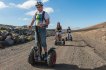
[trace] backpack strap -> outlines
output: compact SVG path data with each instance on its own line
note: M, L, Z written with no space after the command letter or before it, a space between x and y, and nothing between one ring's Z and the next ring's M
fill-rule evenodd
M45 11L43 11L42 16L42 22L44 20L46 23L45 15Z
M35 19L37 15L37 11L35 14Z
M46 23L45 15L45 11L43 11L42 16L42 22L44 20ZM48 25L43 26L47 28L48 28Z

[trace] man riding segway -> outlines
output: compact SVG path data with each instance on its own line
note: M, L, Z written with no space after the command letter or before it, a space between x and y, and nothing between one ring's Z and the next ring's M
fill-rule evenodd
M46 38L46 27L48 26L49 22L49 14L48 16L47 12L43 11L43 6L42 2L37 2L36 7L38 11L36 12L33 18L30 26L29 27L30 29L36 20L36 24L35 24L38 28L38 30L40 34L41 39L42 43L41 41L42 44L43 49L44 47L45 55L45 59L46 61L47 51Z
M29 60L28 58L30 64L32 65L36 63L37 62L43 62L48 61L46 63L50 66L54 65L56 61L56 53L54 49L55 48L50 48L48 52L47 50L46 37L46 29L48 26L50 22L49 20L50 20L49 16L47 12L43 11L43 3L41 2L37 2L37 4L35 5L37 9L37 11L34 16L30 25L29 24L29 29L31 29L35 21L36 25L35 23L35 46L32 50L29 56ZM42 47L43 47L45 54L42 54Z

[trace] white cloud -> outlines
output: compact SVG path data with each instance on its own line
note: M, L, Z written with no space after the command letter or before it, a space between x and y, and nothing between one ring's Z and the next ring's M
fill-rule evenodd
M28 0L24 2L25 3L19 4L16 6L19 8L25 9L29 9L34 6L36 5L34 4L38 3L36 2L40 0L38 0ZM41 0L44 4L45 3L49 1L50 0Z
M31 16L33 16L37 10L33 11L31 11L26 13L26 15Z
M51 13L55 12L54 11L53 8L49 7L45 7L47 8L44 8L44 12L45 11L50 14ZM31 16L33 16L37 10L32 11L28 12L27 11L26 15Z
M24 17L26 18L18 18L18 20L25 21L27 21L31 19Z
M25 2L21 4L17 4L17 5L14 3L9 3L9 6L6 5L4 2L0 1L0 9L3 8L9 7L10 6L13 7L17 7L23 9L29 9L33 7L33 5L34 7L37 2L38 1L42 1L44 3L48 2L50 0L26 0Z
M17 7L20 8L24 9L28 9L34 6L35 6L35 5L37 1L38 0L29 0L27 1L22 4L18 4Z
M48 2L50 0L32 0L34 1L38 1L39 2L40 1L44 3Z
M23 18L24 21L28 21L30 19L28 18Z
M4 2L0 1L0 9L2 9L8 7Z
M50 1L48 0L42 0L43 3Z
M54 11L53 8L49 7L45 7L47 8L44 8L44 12L45 11L50 14L51 13L55 12Z
M9 6L15 7L17 5L14 3L9 3Z

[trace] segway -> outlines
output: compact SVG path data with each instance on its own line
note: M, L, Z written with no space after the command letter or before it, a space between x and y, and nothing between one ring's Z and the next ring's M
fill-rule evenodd
M57 38L59 39L55 39L55 45L57 45L61 46L65 45L65 40L60 38L60 34L59 33Z
M50 48L48 52L47 59L48 60L44 60L45 54L42 53L42 51L41 40L40 35L38 31L38 27L36 25L35 30L36 37L37 39L35 41L36 44L35 45L32 49L29 55L28 59L28 63L32 65L33 66L35 66L39 64L39 63L43 63L48 65L50 67L54 66L56 62L56 53L55 48ZM40 61L39 59L40 57Z
M67 38L66 36L66 41L72 41L72 37L71 33L68 33Z

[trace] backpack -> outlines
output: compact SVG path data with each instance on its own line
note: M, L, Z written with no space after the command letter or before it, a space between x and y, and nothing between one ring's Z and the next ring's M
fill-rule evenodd
M42 21L43 23L43 19L46 23L45 15L45 11L43 11L42 16ZM43 27L48 28L47 24L46 26ZM37 11L35 14L36 17L37 13Z
M45 23L46 22L45 15L45 11L43 11L42 16L42 23L44 19ZM37 11L35 14L36 17L37 13Z

